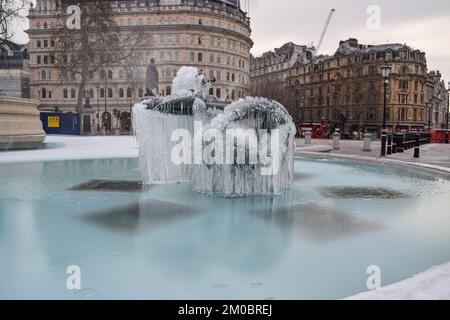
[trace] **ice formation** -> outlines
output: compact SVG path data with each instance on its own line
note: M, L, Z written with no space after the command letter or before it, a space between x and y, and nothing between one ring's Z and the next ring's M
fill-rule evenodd
M203 164L194 166L191 182L195 190L202 192L230 196L259 195L278 194L284 189L290 188L293 182L294 168L294 140L296 129L289 114L281 104L262 98L253 98L249 97L235 102L226 107L223 113L216 116L205 129L203 137L204 151ZM225 158L232 157L231 161L224 161L216 163L213 155L217 155L218 148L222 148L221 153ZM244 163L238 161L240 147L245 149L245 159ZM217 135L221 137L226 137L223 145L214 144Z
M206 81L197 68L182 67L173 82L173 96L153 98L135 106L133 110L133 121L136 138L139 145L140 166L145 184L152 184L190 182L195 190L214 195L234 196L278 194L284 189L291 188L293 181L294 147L295 127L289 114L281 104L264 98L250 98L242 99L226 106L214 97L208 95L210 83ZM173 160L173 149L186 139L191 139L188 150L183 149L182 155L188 154L192 156L189 160L177 165ZM173 132L181 130L188 134L174 139Z

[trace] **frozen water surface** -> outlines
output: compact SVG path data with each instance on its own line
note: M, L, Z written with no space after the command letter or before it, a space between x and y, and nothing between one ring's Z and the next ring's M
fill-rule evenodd
M156 185L140 192L110 192L106 190L74 191L73 187L92 181L136 181L140 179L138 159L82 160L0 165L0 298L106 299L113 298L199 299L204 298L265 299L342 298L366 291L367 267L374 264L381 267L384 286L407 278L434 265L450 261L450 216L447 211L450 204L450 182L406 169L344 161L300 158L295 161L294 187L280 196L236 198L212 197L194 192L189 184ZM364 197L324 197L323 189L336 190L360 188L388 189L408 196L389 198L364 193ZM66 268L71 265L81 266L82 290L66 290Z

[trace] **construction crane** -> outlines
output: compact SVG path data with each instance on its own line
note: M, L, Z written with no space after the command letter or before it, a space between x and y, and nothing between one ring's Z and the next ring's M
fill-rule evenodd
M328 17L326 21L325 26L322 33L316 49L316 53L318 54L321 47L327 31L332 17L335 11L336 11L335 9L331 9Z

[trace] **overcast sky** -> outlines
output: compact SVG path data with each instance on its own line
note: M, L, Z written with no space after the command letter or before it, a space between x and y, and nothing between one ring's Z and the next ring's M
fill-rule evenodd
M250 4L249 10L252 24L254 45L251 53L258 55L265 51L278 47L289 41L299 44L317 43L330 9L335 7L336 11L321 49L321 53L333 54L337 48L339 40L355 37L363 44L381 44L389 42L404 43L426 52L429 70L438 69L444 74L446 82L450 81L450 0L442 0L347 0L249 0ZM379 29L371 29L367 27L367 21L369 17L367 10L370 5L377 5L381 10L381 23ZM27 41L26 35L20 29L27 29L27 22L22 22L18 28L16 40L23 43ZM246 0L241 0L242 6L246 8Z

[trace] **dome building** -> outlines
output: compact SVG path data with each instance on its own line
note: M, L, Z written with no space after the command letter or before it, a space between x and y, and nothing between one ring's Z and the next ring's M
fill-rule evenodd
M138 58L134 66L141 77L127 78L126 71L119 65L110 67L95 73L88 81L87 88L91 97L91 104L96 112L91 123L93 130L105 127L107 131L118 128L125 132L130 131L130 118L131 106L144 98L146 86L145 79L146 69L151 59L154 59L159 75L159 93L164 96L171 93L171 82L181 66L194 66L200 68L208 79L216 79L209 93L225 101L233 101L250 94L250 50L253 45L251 38L250 17L241 9L239 0L111 0L110 3L115 13L114 18L122 36L137 28L147 35L147 42L138 48ZM58 19L62 10L61 0L37 0L36 5L29 13L30 27L28 32L30 40L29 47L30 61L31 97L40 101L39 110L70 112L75 112L77 104L78 86L77 78L64 82L51 54L55 51Z

